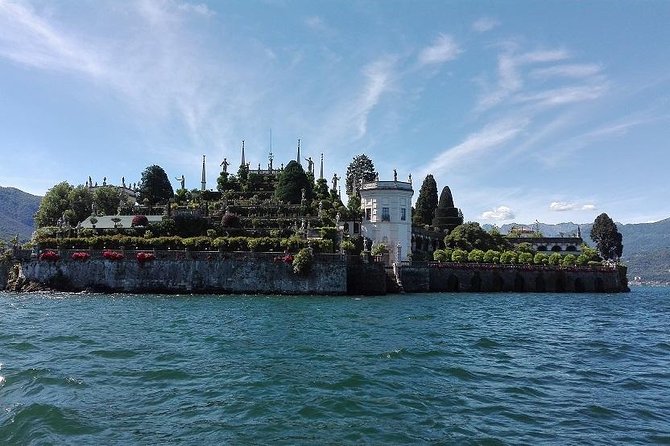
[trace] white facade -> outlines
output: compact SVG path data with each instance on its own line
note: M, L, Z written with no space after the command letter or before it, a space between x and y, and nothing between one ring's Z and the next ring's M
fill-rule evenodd
M411 252L411 224L412 216L411 201L413 193L412 184L408 182L392 181L375 181L363 184L360 191L361 201L361 207L363 214L361 229L361 235L372 240L374 244L383 243L388 248L391 261L403 261L408 260L408 256ZM398 245L400 252L400 258L398 258Z

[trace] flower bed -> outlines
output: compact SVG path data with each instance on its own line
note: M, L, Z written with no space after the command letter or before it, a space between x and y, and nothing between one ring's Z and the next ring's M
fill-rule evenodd
M71 254L71 259L77 261L86 261L90 259L91 255L87 252L75 252Z
M123 260L124 256L122 253L114 251L109 250L105 250L102 254L103 258L108 260L117 261Z
M143 265L144 263L152 261L156 259L156 256L151 252L138 252L136 255L136 259L139 263Z
M42 252L39 257L39 260L49 261L53 261L53 262L57 261L61 258L60 257L58 253L52 250L49 250Z

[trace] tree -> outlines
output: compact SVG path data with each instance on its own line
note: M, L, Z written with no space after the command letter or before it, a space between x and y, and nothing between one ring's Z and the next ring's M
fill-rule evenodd
M319 199L323 200L329 198L329 193L327 181L325 178L319 178L316 182L316 184L314 190L315 196Z
M167 202L174 194L172 186L165 171L159 165L150 165L142 173L139 189L139 194L142 201L147 200L149 205Z
M84 220L92 214L93 195L88 187L83 185L81 185L72 189L68 195L68 199L70 204L70 208L73 212L73 217L70 223L73 227Z
M413 215L413 223L419 225L430 225L434 217L435 210L438 204L438 195L436 182L432 174L428 174L425 178L420 190L419 195L417 199L415 211Z
M303 188L305 191L305 198L309 200L312 198L312 185L309 181L301 165L292 159L279 175L275 192L277 199L286 203L297 204L301 203Z
M615 223L606 213L601 213L595 220L590 233L591 238L595 243L600 255L605 259L617 259L621 257L623 251L622 236L619 232Z
M487 232L476 222L469 222L458 226L445 237L444 241L445 245L454 248L459 248L468 251L475 249L479 249L485 251L492 249L496 250L498 249L492 236Z
M93 200L97 209L105 215L116 215L122 200L121 195L124 194L112 186L103 186L95 189L93 196Z
M377 175L372 160L364 154L353 157L353 161L348 165L346 176L346 191L347 195L354 195L354 192L360 190L360 187L363 182L371 182L375 180Z
M35 221L38 228L48 226L55 226L66 210L70 209L69 193L73 190L72 186L66 182L61 182L49 189L41 201L35 217Z

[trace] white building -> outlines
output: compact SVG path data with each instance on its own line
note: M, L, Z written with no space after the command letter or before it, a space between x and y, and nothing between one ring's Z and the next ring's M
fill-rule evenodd
M411 223L412 219L411 202L413 191L411 182L391 181L376 181L363 183L360 190L361 202L361 207L363 214L361 229L361 235L372 240L374 244L383 243L389 249L390 261L401 261L408 260L408 256L411 252Z

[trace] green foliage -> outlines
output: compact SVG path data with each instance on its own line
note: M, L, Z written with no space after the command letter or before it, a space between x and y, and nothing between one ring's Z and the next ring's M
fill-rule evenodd
M167 202L174 194L172 186L165 171L159 165L150 165L143 171L139 187L139 194L141 201L147 200L150 205Z
M582 244L580 248L582 252L582 254L586 256L589 262L590 261L594 261L599 262L602 260L598 253L597 249L592 248L585 244Z
M605 259L617 259L621 257L623 252L622 235L618 230L614 221L605 213L601 213L595 220L590 234L591 238L595 242L600 255Z
M42 197L32 195L15 188L0 186L0 240L8 240L18 234L20 240L24 241L30 239L31 235L35 229L35 216L39 208Z
M549 261L549 257L545 253L539 252L537 253L536 253L533 259L533 263L539 265L547 265Z
M579 266L586 266L589 262L590 261L588 256L582 253L576 259L576 264Z
M388 253L388 249L386 245L382 243L376 243L371 249L371 254L374 256L382 255L383 254Z
M431 173L425 178L420 190L416 204L416 208L413 214L413 223L418 225L431 224L434 217L435 210L438 205L438 194L436 181Z
M350 216L355 219L361 215L361 199L358 195L349 196L347 207Z
M184 237L193 237L205 233L208 226L208 221L204 218L196 215L188 214L179 214L174 217L174 222L176 235Z
M529 265L533 263L534 258L532 253L528 252L522 252L518 254L518 260L517 260L519 264Z
M311 201L312 195L312 183L310 183L301 165L292 159L279 175L275 192L277 199L285 203L300 204L302 197L302 190L304 190L306 199Z
M68 196L69 206L73 213L73 219L69 222L71 226L75 226L91 215L94 199L93 195L88 187L81 185L71 190Z
M122 200L121 193L117 191L115 187L111 186L103 186L95 189L92 197L98 212L104 215L116 215Z
M448 258L447 253L442 249L438 249L433 252L433 260L438 262L441 263L447 262L451 260L452 259Z
M484 255L484 262L487 263L499 263L501 254L500 251L494 250L490 249L492 250L487 250Z
M445 245L454 248L459 248L468 251L475 249L479 249L485 251L491 249L498 249L493 237L487 232L476 222L469 222L458 226L445 237L444 241Z
M313 260L313 256L310 248L303 248L294 256L293 265L293 270L295 274L302 275L307 275L311 271Z
M530 253L532 254L534 252L531 244L527 242L522 242L515 246L514 250L518 253Z
M577 260L576 256L572 254L567 254L562 258L561 265L564 266L573 266L576 264L576 260Z
M329 198L329 193L327 180L324 178L319 178L316 182L314 189L314 193L315 197L321 200Z
M57 184L47 191L41 202L35 217L35 221L38 228L46 226L56 226L58 221L66 210L70 209L70 204L69 197L70 193L74 188L66 182L62 182Z
M347 169L346 176L346 183L345 183L347 195L354 195L354 191L360 190L360 185L364 182L371 182L375 180L376 176L374 165L371 159L364 154L362 154L353 158Z
M553 253L549 256L548 260L548 264L553 266L557 266L560 265L563 259L560 253Z
M225 228L239 228L241 225L239 216L235 214L230 212L226 212L223 216L221 221L221 225Z
M474 249L468 253L468 261L471 262L481 263L484 259L485 253L483 250L478 249Z
M457 262L462 263L467 261L468 255L467 251L458 248L453 250L451 258L453 262Z
M348 239L344 239L340 244L340 248L344 251L352 255L355 251L356 247L355 243L352 240Z
M507 251L503 252L500 257L500 263L503 264L509 265L510 264L516 264L517 262L517 253L513 251Z

